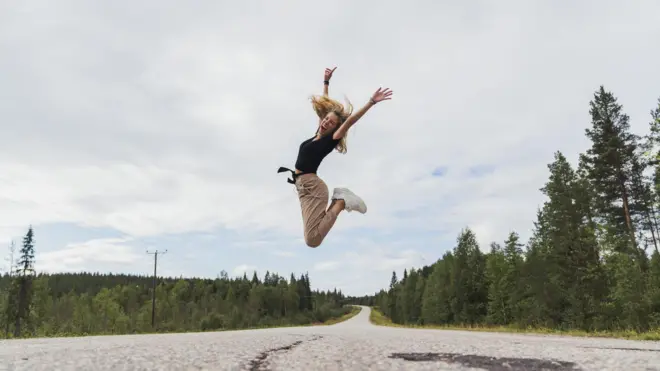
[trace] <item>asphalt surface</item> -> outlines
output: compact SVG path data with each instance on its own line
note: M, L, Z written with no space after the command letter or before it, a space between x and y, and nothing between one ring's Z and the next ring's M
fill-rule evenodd
M660 342L651 342L593 338L411 329L374 326L369 323L369 308L365 306L360 313L349 321L330 326L323 326L199 333L9 340L0 341L0 370L237 370L470 370L615 370L619 371L660 370Z

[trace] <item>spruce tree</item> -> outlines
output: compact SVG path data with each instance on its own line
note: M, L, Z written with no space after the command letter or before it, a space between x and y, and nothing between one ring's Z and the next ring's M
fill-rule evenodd
M549 165L550 178L542 190L548 199L544 206L544 213L548 227L549 249L547 256L550 281L559 292L560 300L555 306L567 327L589 329L600 297L599 287L602 279L596 237L589 223L589 215L585 213L586 208L579 205L587 191L582 188L584 184L579 178L561 152L557 152L553 163Z
M488 289L485 278L485 261L483 255L480 250L474 232L470 229L466 227L459 235L457 241L457 245L454 250L454 265L452 270L453 298L451 309L456 318L456 322L460 324L474 324L482 320L487 315Z
M520 241L519 234L512 230L504 244L505 269L504 276L504 288L507 292L506 299L506 311L507 315L505 323L509 323L511 319L519 314L518 304L521 296L519 285L523 263L522 250L523 245Z
M417 321L416 311L414 307L415 303L415 297L418 277L417 273L413 267L407 275L404 286L402 291L403 297L403 305L404 309L403 316L403 320L407 323L413 323Z
M415 323L419 324L423 324L422 313L423 297L425 289L426 284L426 280L422 274L421 269L417 273L417 281L415 289L415 294L413 299L412 310L412 318Z
M16 294L15 331L15 336L20 337L23 323L29 326L30 313L32 302L32 285L35 273L34 268L34 234L31 225L28 231L24 237L22 246L20 250L20 254L16 268L14 285Z
M396 271L393 271L389 286L387 307L386 312L387 316L391 319L396 323L398 318L397 307L397 303L396 290L398 285L398 281Z
M451 306L453 299L453 291L451 279L454 261L454 255L450 252L446 252L437 262L433 264L433 268L427 280L422 298L422 305L421 314L423 323L428 324L447 324L454 322L454 317Z
M506 324L511 320L511 312L509 306L509 296L511 293L507 287L507 264L506 257L500 245L496 243L492 243L490 252L487 258L486 275L489 283L488 294L488 315L487 322L491 324L501 325Z

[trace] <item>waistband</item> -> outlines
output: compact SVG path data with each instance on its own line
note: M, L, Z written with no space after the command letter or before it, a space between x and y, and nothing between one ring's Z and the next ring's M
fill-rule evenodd
M315 174L313 173L306 173L304 172L300 173L296 173L295 171L285 167L279 167L278 171L276 172L280 173L288 171L292 174L291 178L287 178L287 182L291 184L295 184L297 178L304 175L311 174Z

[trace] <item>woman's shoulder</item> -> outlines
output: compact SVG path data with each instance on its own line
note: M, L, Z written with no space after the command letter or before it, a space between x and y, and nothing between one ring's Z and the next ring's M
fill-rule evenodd
M342 138L336 139L335 140L334 134L336 133L330 133L326 135L326 140L330 142L334 142L335 143L340 141L341 139Z

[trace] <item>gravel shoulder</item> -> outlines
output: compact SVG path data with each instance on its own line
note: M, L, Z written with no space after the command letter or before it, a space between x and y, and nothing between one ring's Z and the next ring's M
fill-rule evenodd
M364 306L362 311L351 319L334 325L200 333L107 336L14 340L0 340L0 370L256 370L536 370L660 370L660 342L521 334L398 328L372 325L369 321L370 308Z

